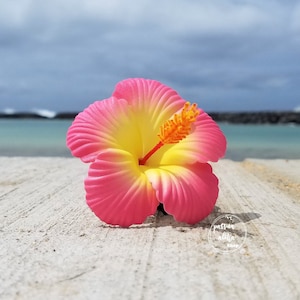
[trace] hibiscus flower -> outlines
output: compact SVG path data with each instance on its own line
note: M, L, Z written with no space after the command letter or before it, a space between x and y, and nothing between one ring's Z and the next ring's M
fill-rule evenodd
M67 133L67 144L73 155L90 164L88 175L85 181L86 199L87 203L94 213L103 221L109 224L127 227L133 224L141 224L149 216L155 214L158 206L161 202L166 212L174 217L177 221L195 224L208 216L213 209L218 196L218 179L213 173L209 161L214 162L225 155L226 145L226 139L219 127L204 111L198 108L196 104L191 104L180 97L177 92L157 81L135 78L119 82L110 98L95 102L77 115Z

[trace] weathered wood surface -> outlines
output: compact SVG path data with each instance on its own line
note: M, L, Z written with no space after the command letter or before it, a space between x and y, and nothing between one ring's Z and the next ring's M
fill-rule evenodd
M0 158L0 299L300 299L300 226L300 161L271 160L247 160L241 163L223 160L213 166L220 180L220 194L215 211L204 221L192 227L174 222L172 217L159 214L150 218L142 225L125 228L114 228L100 222L85 204L83 182L88 167L76 159L58 158ZM238 250L228 253L221 252L207 239L211 226L218 216L229 213L240 218L247 229L246 241Z

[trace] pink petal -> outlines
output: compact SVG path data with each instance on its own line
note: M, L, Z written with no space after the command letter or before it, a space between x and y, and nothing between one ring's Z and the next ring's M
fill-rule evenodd
M140 134L135 121L135 116L132 112L128 103L124 100L111 97L101 101L97 101L92 104L82 112L77 115L73 123L70 127L67 133L67 145L74 156L79 157L85 162L93 162L101 150L109 148L117 148L129 151L137 156L142 152Z
M147 169L145 172L154 189L156 190L158 200L163 203L166 212L174 216L177 221L192 224L194 224L200 221L209 215L213 209L218 196L218 179L212 172L212 167L208 164L196 163L187 167L179 166L165 166L155 169Z
M138 124L140 126L144 144L145 144L143 155L145 155L158 141L157 135L162 124L182 109L185 102L174 90L156 81L136 78L137 79L128 79L118 83L113 95L118 98L123 98L133 105L133 109L137 114L141 115ZM165 145L149 159L148 165L167 164L191 164L197 161L201 162L216 161L225 155L226 147L226 139L219 126L202 110L195 123L193 132L177 144L169 145Z
M109 224L127 227L133 224L139 224L143 222L147 216L154 214L157 208L158 204L156 197L155 192L145 174L141 173L139 168L137 162L130 153L122 150L109 149L100 153L96 160L91 164L88 175L85 181L86 197L87 203L95 214L103 221Z
M148 123L154 123L159 128L161 124L172 116L176 112L184 106L185 101L180 97L176 91L158 81L140 78L134 78L128 79L122 81L117 84L113 93L114 97L127 100L129 104L133 105L134 112L147 112L151 117Z
M204 111L201 111L193 125L193 130L187 137L176 144L165 147L164 152L161 152L161 158L157 157L161 164L168 164L170 165L175 164L180 165L191 164L197 161L200 162L205 163L209 161L216 162L225 155L226 149L226 138L216 122L211 119Z
M133 112L137 115L137 126L139 127L141 134L143 146L143 152L141 156L143 156L153 147L159 142L158 134L160 127L164 122L172 117L174 113L181 109L186 101L185 101L178 95L176 91L157 81L138 78L127 79L118 83L113 94L114 97L127 100L132 107ZM148 163L151 164L152 157Z

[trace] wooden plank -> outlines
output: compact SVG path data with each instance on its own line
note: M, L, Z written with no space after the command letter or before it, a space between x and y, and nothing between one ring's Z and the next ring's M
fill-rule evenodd
M126 229L112 227L100 222L85 204L83 182L88 167L75 158L12 158L0 157L0 299L201 299L296 299L300 297L300 265L298 257L300 252L299 227L300 210L299 191L300 175L295 169L300 170L300 160L293 160L283 167L284 161L250 160L242 163L225 160L213 165L214 169L220 180L220 195L214 212L199 224L191 226L175 222L172 217L159 214L149 218L144 224ZM235 251L226 247L226 243L212 234L217 218L228 214L236 217L235 230L226 230L242 245ZM293 183L284 189L277 183L281 180ZM246 227L247 235L244 243L243 237ZM219 219L224 223L227 219Z

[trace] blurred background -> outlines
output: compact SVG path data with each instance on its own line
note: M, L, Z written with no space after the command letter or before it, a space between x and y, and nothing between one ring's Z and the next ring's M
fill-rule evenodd
M110 96L115 84L122 79L130 77L140 77L156 79L176 89L183 98L198 102L202 108L209 111L258 110L292 110L300 105L300 2L291 0L259 1L164 0L157 2L146 0L123 1L119 0L55 0L49 1L27 0L2 0L0 7L0 51L1 55L0 82L1 109L10 108L20 110L26 110L32 108L42 108L57 111L80 111L92 101Z
M140 0L125 1L119 0L55 0L49 1L27 0L0 0L0 112L7 114L23 111L36 111L51 118L57 112L78 112L93 102L110 96L117 82L128 77L144 77L158 80L176 90L185 99L195 103L208 112L273 111L300 111L300 2L291 0L260 1L256 0L205 0L164 0L160 1ZM0 155L20 155L25 152L14 152L13 148L23 147L12 144L25 125L5 119L0 122ZM299 126L290 133L296 153L289 157L298 158L300 152L298 148ZM56 127L64 143L65 131L70 122L64 121L61 131ZM53 150L45 152L50 147L40 148L39 155L55 155L53 145ZM228 130L227 135L234 135L225 123L224 131ZM34 125L23 135L33 134ZM252 132L248 127L249 144L253 144L250 138ZM275 140L275 145L282 144L282 140ZM59 155L68 155L65 148ZM33 156L38 154L29 151Z

